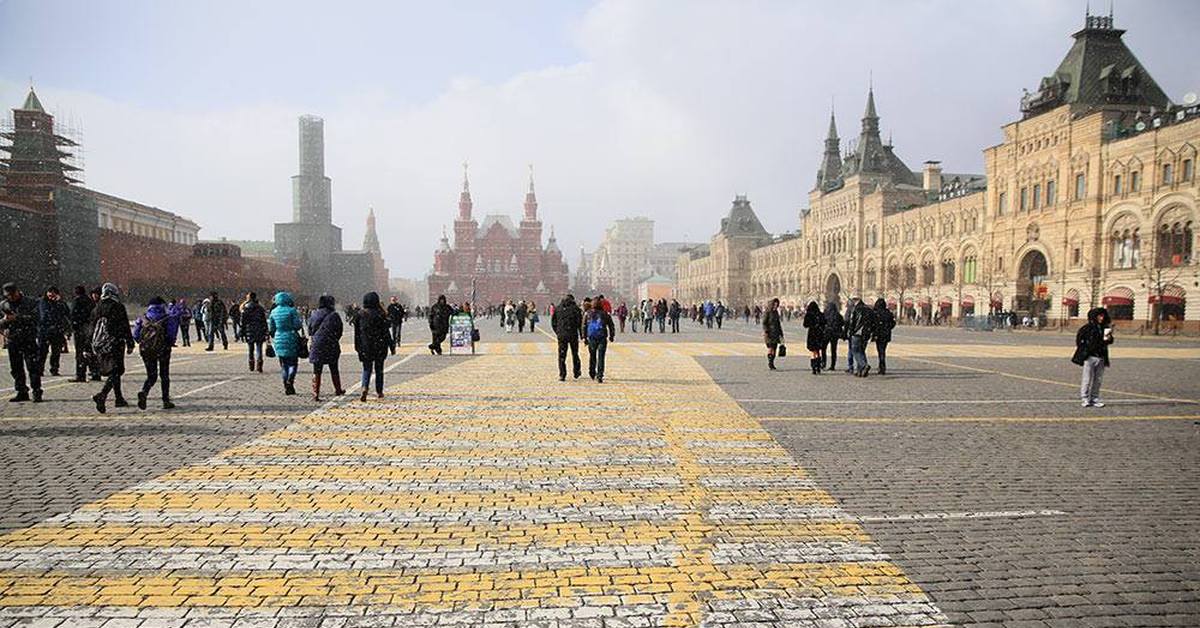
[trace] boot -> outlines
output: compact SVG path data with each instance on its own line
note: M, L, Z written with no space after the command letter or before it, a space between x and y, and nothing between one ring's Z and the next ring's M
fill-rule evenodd
M315 402L321 402L319 397L320 393L321 380L320 376L314 374L312 377L312 400Z
M335 388L334 392L335 396L341 396L347 392L342 388L340 380L340 373L331 373L332 382Z
M255 370L255 360L253 357L249 357L248 360L249 371L252 372Z
M365 387L363 387L363 388L360 395L360 400L361 402L365 402L367 401L369 390Z
M256 365L256 369L258 373L262 373L263 371L263 359L258 357Z
M775 357L773 356L768 356L768 362L769 370L773 371L777 369L775 365Z

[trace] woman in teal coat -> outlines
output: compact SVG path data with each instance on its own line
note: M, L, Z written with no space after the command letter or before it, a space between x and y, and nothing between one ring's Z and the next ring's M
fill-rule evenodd
M292 297L289 292L278 292L274 298L275 307L271 311L268 318L268 333L271 337L273 347L280 363L285 395L295 395L294 381L297 375L300 344L299 334L303 324Z

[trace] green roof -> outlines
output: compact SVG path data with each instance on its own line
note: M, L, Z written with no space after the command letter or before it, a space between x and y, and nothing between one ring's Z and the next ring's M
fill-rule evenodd
M21 108L23 110L30 111L45 112L42 105L39 100L34 91L31 87L26 99Z

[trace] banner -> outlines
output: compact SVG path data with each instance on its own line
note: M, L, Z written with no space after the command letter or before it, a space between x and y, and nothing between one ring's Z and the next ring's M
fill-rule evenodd
M450 317L450 324L449 335L451 354L474 354L474 348L472 340L473 319L471 315L463 313L459 313Z

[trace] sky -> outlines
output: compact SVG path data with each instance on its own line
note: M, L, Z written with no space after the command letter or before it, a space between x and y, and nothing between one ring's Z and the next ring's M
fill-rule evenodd
M933 158L951 172L982 172L982 149L1000 142L1000 126L1019 117L1018 98L1057 66L1084 20L1083 0L937 0L840 2L664 0L528 0L432 2L163 0L0 0L0 107L20 105L32 81L48 111L82 129L86 186L188 216L202 226L201 238L271 239L274 223L291 220L291 177L297 170L297 116L310 113L325 118L326 170L332 180L334 221L343 227L345 249L360 247L368 206L375 209L385 259L394 276L420 277L428 273L442 229L454 220L464 161L469 162L476 218L495 212L518 218L532 163L542 218L554 231L573 268L581 245L593 249L611 220L635 215L655 219L657 241L708 241L737 194L746 194L769 231L794 231L815 177L832 106L844 141L857 135L869 83L873 84L883 132L912 169ZM1200 11L1195 0L1121 0L1113 12L1129 46L1173 100L1200 89L1200 66L1189 53Z

